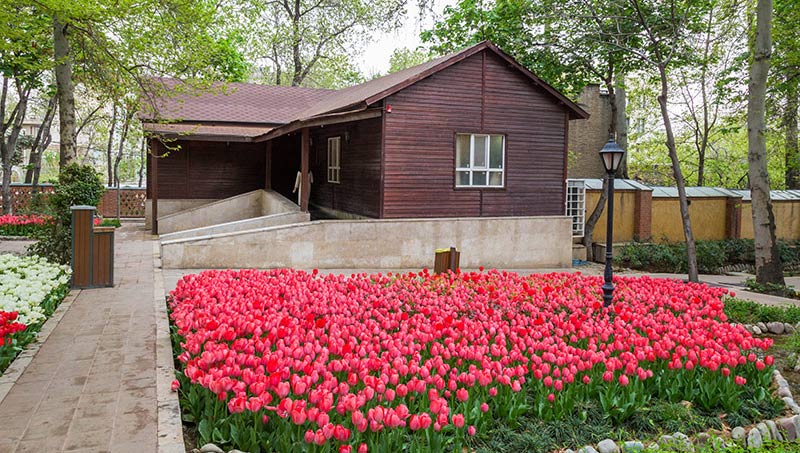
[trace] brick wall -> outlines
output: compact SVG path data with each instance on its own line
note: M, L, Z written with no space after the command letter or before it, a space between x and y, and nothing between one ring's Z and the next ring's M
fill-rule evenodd
M569 128L569 151L568 178L604 178L605 171L598 153L609 138L608 132L611 120L611 107L608 94L601 94L599 85L593 84L585 87L577 102L591 115L588 119L571 121Z

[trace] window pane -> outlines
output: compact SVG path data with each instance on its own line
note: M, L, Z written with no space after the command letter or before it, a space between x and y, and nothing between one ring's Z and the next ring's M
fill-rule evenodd
M490 172L489 181L489 185L492 186L502 186L502 173L500 172Z
M456 164L457 168L470 168L470 135L460 134L456 136Z
M466 186L470 185L470 181L469 172L467 171L459 171L457 177L457 185L462 186Z
M486 164L487 138L489 137L483 136L474 136L473 164L475 168L486 168Z
M473 175L473 185L478 186L483 186L487 185L487 172L483 171L479 171L481 172L474 172Z
M504 137L501 135L492 135L490 141L490 168L496 168L498 169L503 168L503 143Z

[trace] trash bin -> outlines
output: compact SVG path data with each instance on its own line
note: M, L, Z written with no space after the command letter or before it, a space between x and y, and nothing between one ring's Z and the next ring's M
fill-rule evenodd
M459 268L460 256L460 252L454 246L449 248L436 249L435 253L434 274L439 274L451 269L454 273Z
M114 227L97 227L93 225L95 206L72 206L72 255L71 266L73 271L72 278L72 288L83 288L108 287L113 286L114 247Z

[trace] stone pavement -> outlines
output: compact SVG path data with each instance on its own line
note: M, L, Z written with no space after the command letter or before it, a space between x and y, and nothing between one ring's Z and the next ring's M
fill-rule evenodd
M156 452L158 443L158 411L156 385L156 310L154 304L153 242L141 223L126 225L116 231L115 286L111 288L81 290L28 365L0 403L0 452L56 452L60 451L103 452Z

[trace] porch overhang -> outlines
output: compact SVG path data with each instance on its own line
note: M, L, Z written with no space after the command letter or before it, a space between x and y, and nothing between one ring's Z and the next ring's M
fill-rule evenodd
M237 142L252 142L254 138L261 136L273 130L276 126L266 125L241 125L219 124L181 123L149 123L145 122L142 127L146 134L167 139Z

